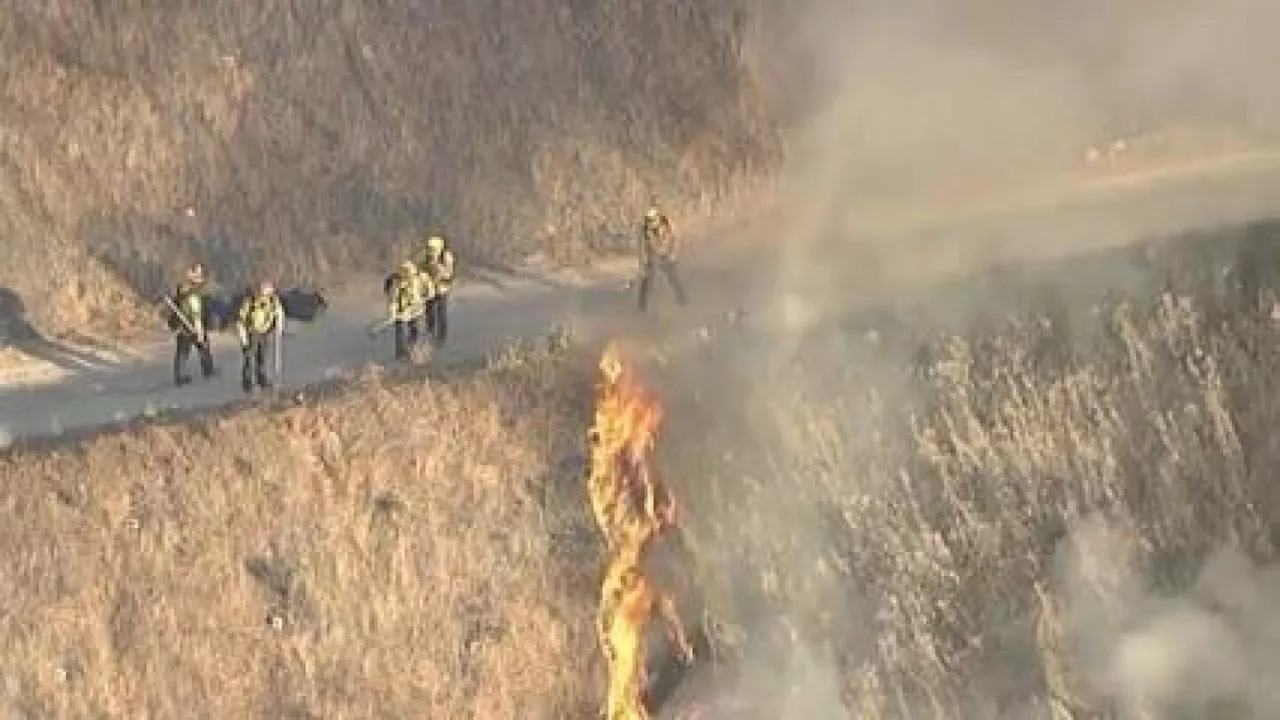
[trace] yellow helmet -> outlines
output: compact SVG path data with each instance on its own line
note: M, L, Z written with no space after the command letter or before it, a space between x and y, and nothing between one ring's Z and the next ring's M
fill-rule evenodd
M656 220L660 218L661 214L660 210L656 204L649 207L645 214L645 218L648 220Z
M445 241L443 237L437 234L432 234L427 241L427 247L430 252L437 253L442 252L445 246Z
M410 277L417 273L417 267L413 261L407 260L402 262L399 268L402 277Z

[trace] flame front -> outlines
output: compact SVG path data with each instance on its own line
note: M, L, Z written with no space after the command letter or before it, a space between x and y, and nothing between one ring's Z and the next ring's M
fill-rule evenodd
M649 464L663 414L662 406L637 380L614 343L606 348L600 362L601 380L597 388L595 423L591 433L591 457L588 487L593 513L607 545L612 549L624 535L643 531L644 517L656 518L663 528L674 521L674 504L664 486L656 479Z
M608 666L608 694L604 720L646 720L651 717L644 701L645 671L645 628L656 617L665 621L671 641L685 663L692 661L692 651L671 597L657 588L644 573L643 564L650 543L674 522L674 502L651 470L652 454L662 417L662 406L637 380L616 344L608 345L600 360L601 380L597 388L595 420L590 436L591 448L588 488L593 513L603 535L608 555L597 620L600 641Z

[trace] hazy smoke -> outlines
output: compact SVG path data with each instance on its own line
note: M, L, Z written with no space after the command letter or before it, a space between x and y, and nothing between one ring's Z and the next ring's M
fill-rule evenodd
M1059 574L1067 600L1068 622L1075 652L1072 662L1078 666L1092 696L1136 717L1172 718L1177 717L1270 717L1280 714L1280 698L1270 670L1280 658L1280 568L1256 566L1236 550L1226 549L1208 558L1186 593L1164 594L1148 588L1148 580L1158 568L1138 561L1139 549L1127 540L1137 536L1095 519L1078 530L1060 556Z
M802 118L788 142L788 160L771 220L758 227L764 246L777 253L774 277L760 278L757 258L753 282L776 281L771 293L762 291L767 338L704 376L700 388L724 384L734 418L758 418L768 429L726 444L738 452L771 456L744 471L737 493L758 495L742 505L768 510L762 518L716 507L723 553L791 570L785 588L802 585L807 565L794 558L823 555L822 514L854 502L848 497L797 497L806 462L836 479L847 495L876 493L855 479L873 475L851 462L850 446L878 443L869 402L854 397L837 411L830 384L814 415L839 419L839 428L807 422L794 397L827 366L875 368L838 343L798 360L792 356L809 340L852 302L925 272L976 270L993 260L991 236L1008 235L1013 244L1074 246L1099 234L1134 240L1174 208L1181 227L1214 222L1218 209L1184 202L1115 211L1102 222L1072 215L1058 227L996 220L965 229L949 223L930 231L922 220L1013 197L1053 175L1079 171L1093 149L1164 135L1168 144L1213 145L1225 131L1242 135L1280 123L1280 91L1263 71L1280 61L1271 28L1280 27L1280 5L1269 0L1232 0L1212 6L1187 0L1053 3L1006 0L867 2L804 0L787 4L773 59L790 71L792 110ZM1086 690L1120 705L1221 710L1223 699L1250 698L1257 708L1279 707L1261 696L1274 648L1264 607L1280 599L1263 572L1224 555L1208 564L1195 594L1162 599L1147 586L1149 558L1136 530L1099 521L1079 529L1059 560L1073 660ZM850 657L829 658L820 637L777 646L766 658L754 655L737 692L786 698L786 718L848 717L839 693L836 666L847 672ZM830 634L849 654L877 655L876 628L850 608L851 587L832 592L769 598L770 610L808 618L848 615ZM1019 687L1008 700L1043 716L1036 687ZM752 544L754 535L791 548L785 559ZM738 576L727 558L711 564L721 576ZM795 375L774 379L769 370L795 363ZM847 531L858 538L861 509L854 508ZM895 389L880 387L883 402L893 406ZM841 448L814 448L828 436ZM1025 657L1005 664L1035 667ZM706 422L695 432L705 447Z
M823 654L805 648L795 648L788 659L787 670L783 683L784 694L777 720L843 720L848 714L841 701L841 683L840 676L831 658Z
M1242 136L1280 127L1280 90L1263 71L1280 61L1272 29L1280 26L1280 4L1264 0L1231 0L1214 5L1180 0L1140 0L1126 3L1086 0L1067 4L1008 0L910 0L882 3L809 0L798 4L791 44L804 50L781 53L811 80L804 108L807 115L793 137L777 224L768 235L784 238L781 285L826 294L848 294L852 282L866 289L900 274L918 273L921 257L898 238L876 238L919 224L925 217L969 210L977 203L1015 196L1035 185L1035 179L1082 166L1089 148L1107 148L1116 140L1164 142L1174 145L1219 146L1223 135ZM958 249L954 263L972 264L981 259ZM983 227L984 237L1000 229ZM946 228L947 241L959 231Z

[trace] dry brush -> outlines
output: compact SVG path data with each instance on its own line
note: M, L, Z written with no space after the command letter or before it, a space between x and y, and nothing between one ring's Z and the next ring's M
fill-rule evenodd
M0 663L4 692L0 707L18 717L368 718L385 717L565 718L596 706L593 611L596 579L578 534L589 522L576 479L583 431L590 418L590 374L571 362L529 356L459 385L371 384L338 400L269 414L255 410L185 425L114 434L44 455L20 454L1 461L3 519L0 525L0 635L7 639Z
M769 332L736 331L666 376L673 404L663 446L670 483L685 502L699 565L707 626L728 670L716 679L732 693L771 703L772 717L1040 717L1201 717L1264 717L1276 711L1266 671L1280 648L1266 629L1275 625L1274 523L1280 516L1273 485L1280 406L1273 399L1280 329L1225 296L1199 290L1095 303L1073 311L1021 314L972 334L898 343L892 332L832 336L830 326L793 355L780 356Z
M697 593L678 565L684 617L710 637L697 666L730 694L777 703L773 717L999 717L1055 708L1060 719L1080 710L1144 708L1168 718L1173 707L1227 718L1274 711L1265 674L1278 649L1266 630L1274 624L1273 531L1276 404L1271 399L1280 329L1207 287L1015 318L926 344L883 328L878 336L824 331L781 358L774 334L743 325L722 329L709 343L642 370L668 407L657 471L680 498ZM458 385L371 385L331 403L112 435L54 452L15 454L3 464L3 633L13 640L0 660L11 707L39 717L167 715L200 707L210 717L561 717L593 714L605 690L593 625L599 550L581 475L597 354L510 360Z

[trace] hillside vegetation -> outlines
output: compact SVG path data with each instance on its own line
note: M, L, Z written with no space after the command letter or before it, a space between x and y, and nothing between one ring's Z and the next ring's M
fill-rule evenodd
M771 708L763 717L952 718L1262 718L1280 711L1267 668L1280 651L1274 633L1280 496L1276 492L1280 328L1267 298L1275 298L1277 225L1234 231L1190 235L1178 241L970 278L901 310L822 324L800 339L747 329L722 333L719 341L656 374L671 401L663 445L668 471L687 503L701 593L716 626L715 643L737 668L733 675L711 679L725 695ZM946 331L929 330L919 318L967 303ZM1100 293L1089 288L1090 276L1108 270L1129 280Z
M640 353L643 377L667 397L659 468L684 504L688 556L662 554L690 625L707 631L709 647L689 684L762 705L779 718L1029 717L1050 707L1113 708L1122 717L1268 717L1277 707L1267 694L1276 594L1265 565L1275 557L1274 427L1280 418L1271 388L1280 366L1276 326L1218 272L1236 251L1231 239L1213 235L1159 254L1108 255L1092 262L1145 264L1144 281L1109 298L1083 290L1062 295L1024 275L1025 304L942 334L914 323L919 311L854 317L788 343L749 318L653 363ZM70 448L17 452L0 461L1 632L11 640L0 657L9 707L30 717L368 718L389 717L561 718L594 716L604 681L593 624L599 553L580 476L597 349L580 345L558 353L529 352L455 384L366 382L355 392L270 415L257 411L107 435ZM1088 266L1051 266L1042 274L1068 287ZM983 276L952 288L972 301ZM1275 281L1255 274L1245 286Z
M766 110L750 3L673 1L569 3L555 10L508 0L450 3L431 0L223 3L201 0L181 3L17 3L0 10L0 59L8 69L0 83L0 231L7 261L0 268L0 288L15 293L42 331L120 329L139 319L128 309L137 292L149 297L169 282L178 262L205 259L223 281L237 282L256 272L278 273L285 281L324 282L354 270L383 269L409 234L433 223L451 233L469 263L500 265L539 251L566 263L614 246L652 191L679 210L713 213L777 158L776 125Z
M594 708L593 564L579 564L574 531L586 523L586 504L578 499L574 463L590 408L590 376L571 359L532 355L454 386L376 382L335 401L274 413L258 412L100 437L72 450L0 460L0 531L0 635L7 639L0 657L0 716L35 718L145 717L224 718L583 718Z

